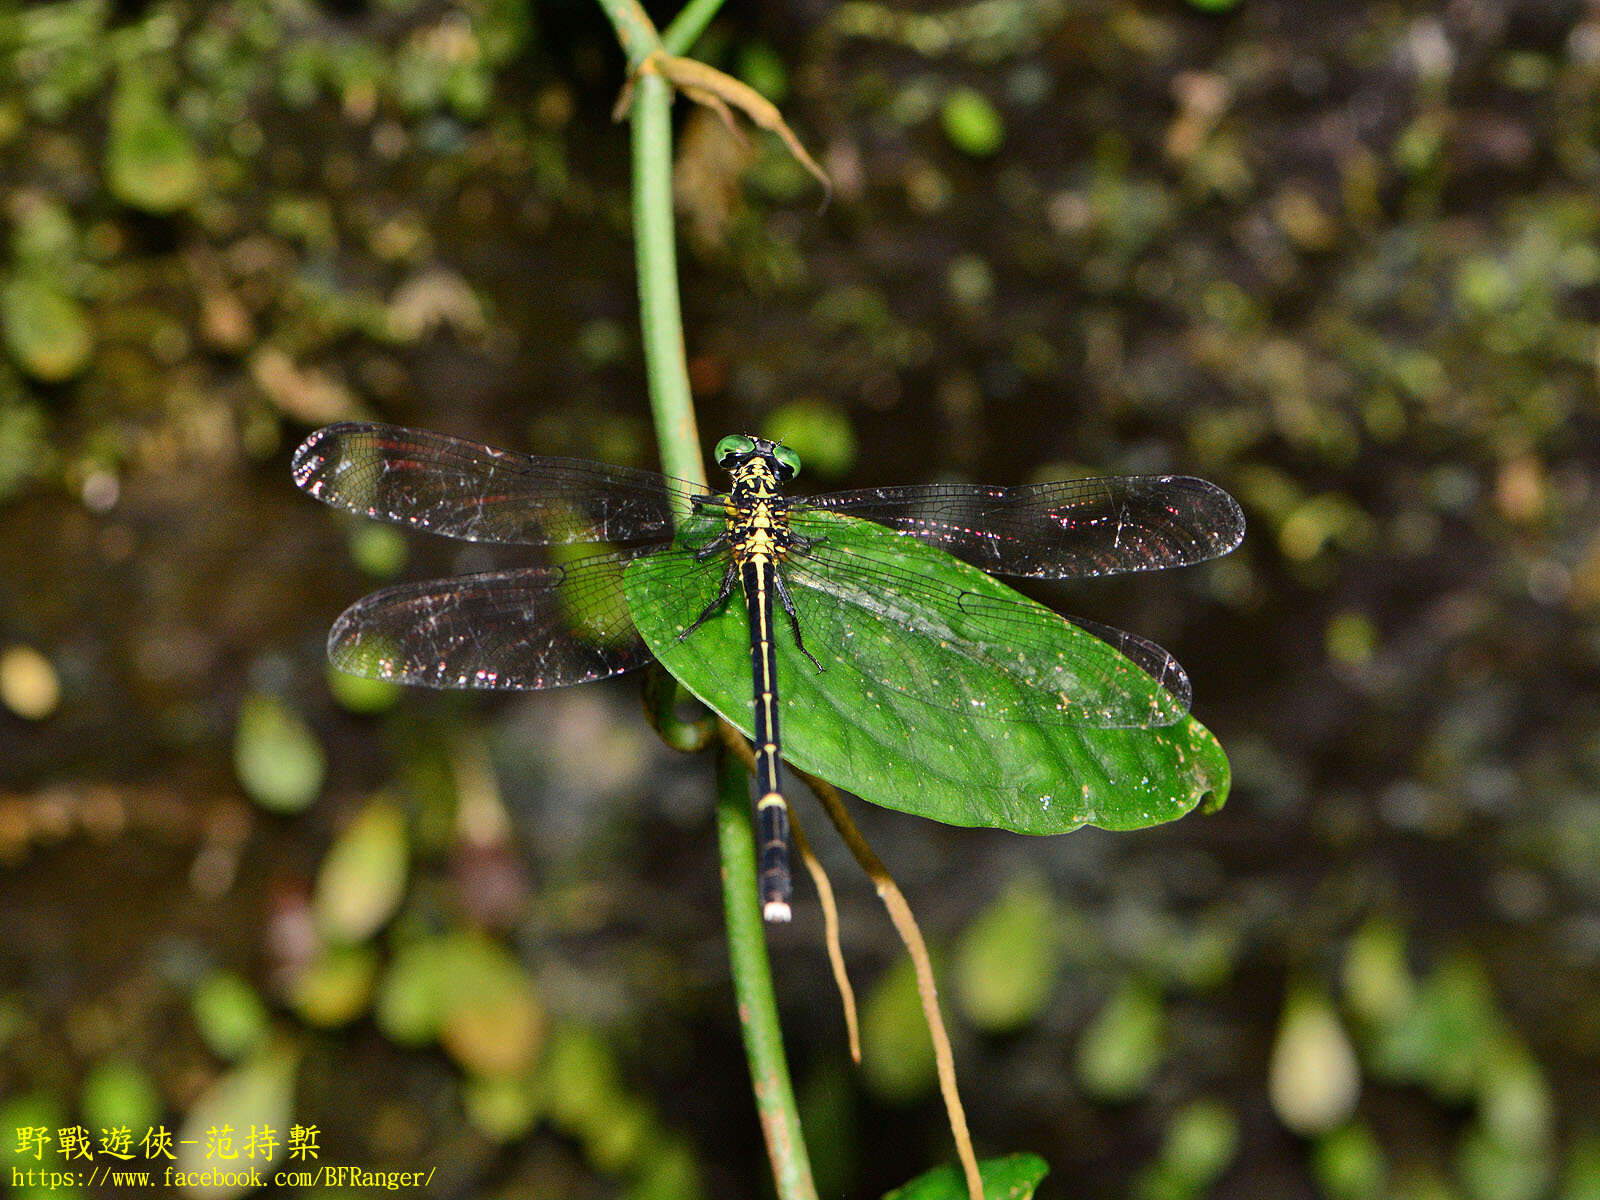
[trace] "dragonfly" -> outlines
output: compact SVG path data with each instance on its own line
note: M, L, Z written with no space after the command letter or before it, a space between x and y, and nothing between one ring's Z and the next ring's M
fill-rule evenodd
M580 459L520 454L433 432L375 423L345 422L313 432L293 454L292 476L302 491L335 508L469 542L552 547L550 563L393 585L359 599L334 621L326 644L331 663L347 673L435 688L540 690L600 680L646 666L653 660L631 617L622 582L629 566L649 558L656 600L694 609L676 627L682 642L741 600L749 625L760 900L767 921L790 919L791 884L779 714L778 645L791 639L805 670L826 670L813 648L852 654L863 675L916 700L983 720L1048 721L1106 729L1162 728L1184 719L1192 699L1189 679L1174 658L1152 641L1078 618L1042 623L1032 601L970 591L872 552L870 540L851 538L852 521L866 521L935 547L993 575L1064 581L1185 566L1227 554L1244 537L1243 511L1226 491L1202 479L1174 474L1090 478L1012 487L949 483L878 487L799 496L784 493L802 469L798 454L780 442L743 434L722 438L713 456L731 480L725 492L644 470ZM870 636L873 624L885 620L924 634L939 652L1004 672L1017 685L1001 698L971 695L962 674L881 649L889 640ZM1068 621L1119 650L1115 670L1064 632ZM1124 673L1151 677L1160 686L1127 686Z

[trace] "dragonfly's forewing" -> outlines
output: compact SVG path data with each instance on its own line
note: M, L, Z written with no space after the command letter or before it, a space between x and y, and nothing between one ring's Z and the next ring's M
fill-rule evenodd
M1230 552L1243 538L1244 520L1240 507L1228 493L1204 480L1181 476L1132 476L1084 479L1011 488L953 484L874 488L797 498L795 508L821 509L869 520L938 547L988 572L1024 577L1070 579L1167 568L1201 562Z
M1189 711L1190 683L1176 660L1159 647L1131 634L1065 618L995 584L963 588L888 546L850 539L835 523L797 513L793 526L810 544L790 554L781 569L795 602L806 645L826 666L830 657L846 661L864 678L936 706L987 719L1106 728L1147 728L1174 724ZM960 668L961 659L978 669L978 676Z
M291 469L298 487L334 507L468 541L539 545L591 542L626 543L671 538L674 508L686 507L688 496L706 489L650 472L576 459L522 455L426 431L369 423L341 423L316 431L296 451Z
M544 689L599 680L646 665L652 658L637 635L622 592L622 573L637 552L580 558L564 566L484 573L399 585L366 596L344 612L333 625L328 641L328 656L337 669L357 675L437 688Z

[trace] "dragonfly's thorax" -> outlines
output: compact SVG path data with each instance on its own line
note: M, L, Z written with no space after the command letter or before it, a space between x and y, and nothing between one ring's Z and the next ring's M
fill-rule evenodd
M792 546L793 538L789 527L787 502L781 494L779 480L766 458L754 457L734 469L731 490L725 509L731 551L736 561L774 561L782 558Z

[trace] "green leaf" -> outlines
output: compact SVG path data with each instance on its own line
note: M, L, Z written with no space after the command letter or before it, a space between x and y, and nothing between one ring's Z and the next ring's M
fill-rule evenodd
M77 376L87 365L94 345L90 320L82 305L42 273L31 270L11 276L0 289L0 323L6 349L24 372L45 383L60 383Z
M214 1169L216 1183L185 1189L185 1193L211 1200L230 1200L251 1190L247 1182L251 1165L266 1173L271 1164L284 1162L288 1151L282 1142L293 1119L297 1054L287 1049L268 1050L211 1082L189 1107L178 1135L177 1169L186 1173ZM261 1138L262 1131L271 1131L275 1145L269 1146ZM226 1161L228 1170L216 1169Z
M191 996L191 1006L196 1026L202 1038L213 1052L223 1059L240 1059L263 1044L270 1031L270 1019L266 1008L254 988L245 979L230 971L216 970L199 980Z
M908 1103L933 1091L938 1080L935 1055L919 993L913 963L902 958L889 967L864 998L860 1012L862 1053L861 1074L865 1086L878 1097L897 1103Z
M1037 1155L1025 1152L979 1162L979 1171L986 1200L1031 1200L1049 1169L1046 1161ZM885 1195L882 1200L966 1200L969 1194L962 1174L955 1165L945 1165L930 1171Z
M245 792L260 806L271 811L285 814L299 812L308 806L320 791L326 770L325 755L314 734L297 713L278 698L261 692L243 697L234 741L234 769Z
M946 136L957 149L970 156L981 158L992 156L1000 150L1005 140L1004 121L997 109L983 94L973 89L963 87L953 90L945 101L941 111L941 122Z
M421 1046L437 1038L450 1056L468 1070L482 1076L518 1075L532 1066L544 1043L546 1018L543 1003L527 971L502 945L479 933L460 931L403 945L380 986L373 1010L378 1027L388 1036L404 1045Z
M153 88L141 79L137 67L124 72L112 102L106 168L107 181L113 195L125 204L153 214L167 214L185 207L197 197L202 181L200 162L188 132L172 117Z
M334 942L359 942L373 934L391 918L404 895L409 869L410 851L404 814L394 802L380 797L369 802L349 827L344 830L326 853L318 872L312 905L320 933Z
M740 47L737 54L737 77L775 104L782 104L789 95L789 82L787 68L781 56L766 42L750 42Z
M541 1113L544 1096L539 1076L532 1072L521 1075L472 1076L462 1082L461 1101L468 1118L477 1129L492 1140L503 1142L513 1141L527 1133Z
M402 943L382 979L374 1003L374 1020L381 1032L401 1045L416 1048L428 1045L437 1037L443 1008L438 981L445 956L441 939L426 937Z
M1373 1029L1368 1054L1373 1075L1387 1083L1425 1083L1439 1098L1452 1103L1469 1099L1502 1034L1503 1024L1488 975L1478 958L1462 950L1445 960L1417 989L1414 999L1396 1018Z
M824 666L820 672L796 649L789 623L780 609L775 621L784 758L876 804L954 825L996 827L1030 834L1057 834L1090 824L1109 829L1141 828L1183 816L1209 794L1214 809L1226 798L1230 777L1226 758L1213 736L1191 717L1158 729L1097 728L1066 723L1065 709L1110 704L1127 711L1170 703L1155 681L1107 643L950 555L867 521L814 512L804 517L804 536L827 539L833 552L932 586L957 589L974 606L999 604L1024 615L1032 638L1046 630L1055 645L1086 667L1069 698L1038 686L1041 668L1031 661L1011 671L952 649L914 626L916 600L875 591L865 575L824 591L799 570L784 572L808 647ZM721 574L711 563L685 587L679 556L655 554L628 565L623 582L631 616L650 649L689 690L748 736L753 735L748 617L737 594L692 636L678 637L715 598ZM679 534L684 546L701 546L717 533L721 517L697 514ZM960 612L939 614L951 641L970 638ZM923 699L934 688L943 702Z
M44 1160L43 1154L56 1154L55 1132L66 1124L66 1112L60 1100L53 1092L39 1090L11 1094L0 1098L0 1163L0 1172L12 1189L7 1193L19 1200L60 1200L84 1194L78 1188L49 1187L35 1174L33 1184L25 1183L27 1170L37 1170ZM15 1172L24 1172L21 1183Z
M775 409L761 425L765 435L790 447L800 456L808 476L833 477L845 474L854 464L857 454L857 440L848 415L843 409L825 400L813 397L790 401Z
M0 402L0 501L7 500L33 480L51 478L58 469L59 456L50 441L52 422L46 415L43 404L18 398L8 398ZM0 322L4 319L3 307L0 307Z
M1177 1178L1191 1185L1197 1193L1211 1186L1229 1167L1238 1153L1240 1139L1239 1120L1227 1106L1215 1099L1202 1098L1190 1102L1176 1112L1169 1123L1163 1141L1160 1159Z
M1168 1123L1159 1154L1134 1175L1128 1194L1131 1200L1203 1200L1216 1182L1228 1169L1238 1154L1240 1138L1239 1120L1232 1110L1216 1099L1204 1097L1188 1103L1174 1113Z
M82 1085L79 1106L85 1122L93 1129L108 1129L120 1126L140 1130L159 1122L163 1109L161 1094L145 1069L128 1058L106 1058L96 1063L87 1074Z
M335 701L348 712L363 715L371 715L387 711L397 706L404 692L402 685L388 680L368 678L347 673L329 664L325 677L329 691Z
M1077 1047L1076 1060L1078 1078L1085 1091L1104 1102L1123 1103L1137 1098L1150 1086L1166 1055L1166 1018L1160 994L1151 985L1131 977L1123 982L1090 1024Z
M356 566L366 574L387 580L397 575L404 566L409 555L409 546L400 530L392 526L368 523L351 526L348 538L349 553Z
M1476 1122L1463 1133L1455 1155L1456 1170L1469 1200L1533 1200L1548 1195L1557 1160L1546 1148L1530 1148L1507 1143Z
M1389 1163L1381 1144L1366 1124L1349 1123L1320 1135L1314 1146L1311 1157L1311 1169L1323 1195L1330 1200L1377 1200L1389 1193Z
M288 1000L306 1023L321 1028L335 1028L353 1022L366 1011L371 996L378 967L376 952L368 945L335 945L326 948L298 974L288 987Z
M956 999L972 1023L988 1032L1001 1033L1015 1030L1037 1019L1049 1001L1061 960L1060 923L1055 900L1037 880L1019 880L1013 884L964 931L956 949L953 976Z
M692 1149L679 1138L658 1134L656 1144L651 1146L647 1157L637 1164L634 1174L621 1194L623 1200L698 1200L708 1194Z
M1564 1200L1600 1200L1600 1136L1591 1130L1587 1130L1578 1136L1568 1155L1564 1168L1560 1194ZM0 1123L0 1128L9 1127Z
M1549 1084L1539 1064L1525 1047L1508 1037L1487 1055L1480 1074L1479 1089L1479 1118L1486 1132L1506 1147L1532 1154L1544 1153L1553 1137L1556 1121L1556 1110Z
M1372 1025L1380 1026L1401 1020L1414 1001L1415 984L1408 966L1405 934L1397 924L1383 916L1367 920L1350 939L1345 951L1342 975L1346 1001L1358 1018Z
M558 1130L582 1135L602 1125L625 1100L626 1092L614 1053L599 1032L588 1027L569 1023L558 1027L552 1035L544 1063L544 1076L548 1084L551 1117Z

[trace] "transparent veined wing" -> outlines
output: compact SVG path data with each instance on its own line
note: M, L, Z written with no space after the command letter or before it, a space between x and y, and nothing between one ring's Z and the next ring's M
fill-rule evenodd
M1227 492L1204 480L1185 476L1153 475L1081 479L1019 487L943 484L863 489L796 498L795 508L830 511L872 521L942 549L988 572L1022 577L1070 579L1176 567L1201 562L1229 553L1243 539L1244 519L1239 505Z
M894 540L851 539L847 522L797 514L793 526L810 544L792 553L779 569L793 600L805 645L823 664L844 663L864 680L863 687L880 686L979 719L1111 728L1147 728L1174 724L1186 715L1192 695L1188 678L1171 654L1135 635L1064 617L974 572L967 576L925 569L926 561L897 552ZM977 688L959 660L972 664L988 683ZM993 688L994 674L1003 677L1005 687Z
M371 423L340 423L318 430L297 448L291 466L296 485L319 500L356 513L470 541L535 545L589 542L625 543L671 539L675 511L687 507L688 497L707 490L651 472L583 460L518 454L428 431Z
M653 551L637 550L576 559L564 565L482 573L397 585L363 597L338 617L329 634L328 655L333 665L346 673L428 687L509 690L545 689L599 680L646 665L652 659L634 628L622 590L622 574L629 563ZM682 570L705 568L687 551L663 549L653 552L680 563Z

